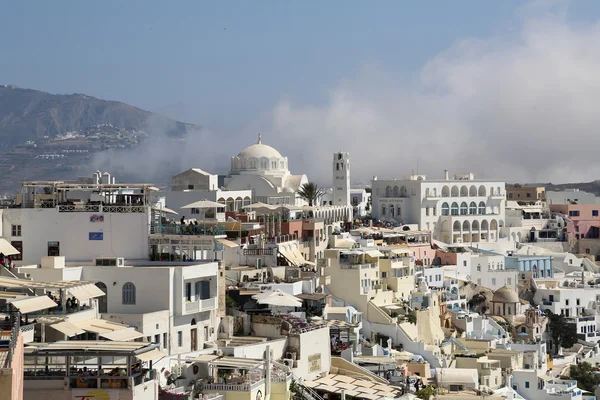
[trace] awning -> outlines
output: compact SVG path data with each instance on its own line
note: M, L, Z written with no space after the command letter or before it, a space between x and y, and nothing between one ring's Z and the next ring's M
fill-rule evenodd
M292 251L295 257L299 264L299 265L306 264L307 264L307 262L304 257L298 249L294 248Z
M281 248L278 249L278 250L281 255L289 261L291 265L297 266L299 265L293 254L290 254L290 252L286 251Z
M16 300L9 300L8 303L12 304L16 308L23 314L49 309L57 307L57 303L51 299L47 296L37 296Z
M0 238L0 253L1 253L7 256L9 255L13 255L20 254L18 250L9 243L6 239Z
M531 208L533 209L525 209L521 210L524 211L526 213L540 213L544 212L540 209L535 209Z
M137 331L133 328L125 328L127 329L122 329L114 331L101 334L99 335L102 337L112 341L127 341L137 339L143 336L143 334Z
M166 354L156 349L154 349L148 352L136 355L136 359L137 358L142 361L149 361L158 359L162 358L166 356Z
M84 333L86 331L79 327L68 321L65 321L54 324L48 326L64 334L69 337L73 337Z
M390 250L393 254L400 255L410 254L410 250L408 249L393 249L391 250Z
M78 286L66 289L68 292L77 299L81 301L90 299L92 298L101 297L106 294L94 284L85 284L87 285Z
M377 258L382 257L385 255L378 250L367 250L366 252L365 250L365 254L373 258Z
M239 247L240 246L236 243L232 241L225 239L216 239L217 242L224 246L231 248Z
M99 334L103 334L128 328L128 326L123 324L116 323L100 319L91 319L83 321L77 322L74 324L85 331Z

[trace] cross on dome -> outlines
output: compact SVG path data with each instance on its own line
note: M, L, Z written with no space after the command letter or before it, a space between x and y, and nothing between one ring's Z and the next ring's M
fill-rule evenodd
M257 144L261 144L262 142L262 136L259 132L258 136L258 140Z

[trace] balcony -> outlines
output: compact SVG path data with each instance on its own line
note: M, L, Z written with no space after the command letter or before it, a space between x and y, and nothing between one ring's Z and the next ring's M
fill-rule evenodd
M225 226L217 225L191 225L169 224L162 225L152 225L150 232L152 234L177 235L186 235L209 236L215 236L226 235L226 230Z
M145 213L149 210L149 206L139 205L119 205L115 204L113 205L91 204L68 204L64 205L57 205L58 212L82 212L105 213Z
M353 264L347 264L343 263L339 265L341 269L364 269L377 268L379 264L375 263Z
M251 392L256 389L264 385L264 379L261 379L255 382L249 382L237 384L217 383L210 383L203 386L204 391L229 392Z
M187 302L185 304L184 310L184 314L198 313L199 312L210 311L216 309L217 302L215 297L212 298Z

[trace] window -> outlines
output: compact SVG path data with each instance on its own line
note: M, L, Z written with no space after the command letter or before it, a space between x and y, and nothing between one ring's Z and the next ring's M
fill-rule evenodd
M467 261L465 260L463 260L463 266L467 266Z
M565 305L568 306L569 306L569 299L565 299Z
M513 197L513 193L509 193L508 196L509 199L512 199Z
M479 263L477 266L477 271L480 272L481 272L481 266Z
M525 388L529 388L530 386L529 381L526 381L525 384Z
M191 208L191 214L200 214L200 209L198 208Z
M483 215L485 215L486 211L486 206L484 202L480 202L478 206L478 214Z
M387 278L387 272L381 272L382 278Z
M453 202L451 206L451 215L459 215L459 208L457 203L455 202Z
M23 258L23 242L21 241L11 241L11 245L18 251L19 251L19 254L16 254L12 256L13 260L22 260Z
M427 206L425 212L426 216L429 216L430 214L430 208L428 207Z
M165 348L169 347L167 346L168 340L168 333L164 332L166 333L163 333L163 347Z
M471 202L469 206L469 213L470 215L474 215L477 214L477 206L475 202Z
M492 278L492 285L496 285L496 278Z
M178 331L177 336L178 334L178 347L182 347L183 345L183 335L182 331Z
M511 278L507 278L507 285L511 285L512 283L512 279Z
M447 202L444 202L441 209L442 215L449 215L449 206Z
M580 213L578 210L572 210L570 211L569 212L569 216L572 217L579 217Z
M477 279L477 285L481 285L481 279Z
M467 215L468 213L468 207L466 202L462 202L460 206L460 215Z
M156 334L154 338L154 343L160 344L160 334Z
M48 256L59 256L60 254L60 249L59 242L48 242L47 249Z
M202 300L209 299L210 297L210 281L197 281L196 283L195 281L195 286L196 300Z
M554 301L554 295L549 295L549 301L552 302Z
M580 298L576 299L576 305L579 306L580 306L580 299L578 299Z
M135 305L136 303L136 288L134 284L130 282L128 282L123 285L122 292L122 304L125 305Z
M193 190L194 189L194 185L188 185L188 190Z
M527 198L531 198L531 193L529 192L527 192L526 195Z
M192 295L192 289L191 282L186 282L185 285L185 297L187 302L191 301Z
M596 216L595 217L599 216L598 211L599 210L592 210L592 216Z
M11 236L15 237L19 237L22 236L21 229L21 225L12 225L11 234Z

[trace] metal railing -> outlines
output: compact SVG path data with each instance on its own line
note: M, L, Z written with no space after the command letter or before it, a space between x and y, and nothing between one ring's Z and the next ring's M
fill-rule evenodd
M10 337L10 342L8 345L8 353L6 358L4 364L3 368L10 368L14 355L14 351L18 340L18 336L20 332L20 319L21 317L19 312L11 311L13 312L9 312L9 317L12 325Z
M57 208L59 212L95 212L102 213L100 212L111 213L144 213L148 210L148 206L140 205L110 205L88 204L84 204L80 205L58 205Z
M220 391L225 392L229 391L242 392L250 392L264 384L264 379L261 379L255 382L250 382L238 384L234 384L214 383L206 384L203 386L203 390L214 391Z
M226 229L224 226L216 225L205 226L201 225L191 225L169 224L160 225L156 224L157 225L152 225L150 230L151 234L159 234L182 235L205 235L209 236L226 235Z

